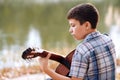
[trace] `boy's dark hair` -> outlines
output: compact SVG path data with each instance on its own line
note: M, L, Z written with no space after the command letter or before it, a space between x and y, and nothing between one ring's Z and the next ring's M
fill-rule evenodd
M98 22L99 14L97 10L92 4L86 3L85 4L81 4L76 6L71 9L70 10L68 13L67 19L75 19L79 21L81 25L85 22L88 21L91 23L91 26L94 30L96 27Z

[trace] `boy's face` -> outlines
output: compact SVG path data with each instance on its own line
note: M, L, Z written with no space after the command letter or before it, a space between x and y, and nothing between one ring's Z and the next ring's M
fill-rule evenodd
M74 19L69 19L68 21L70 25L70 27L69 31L73 37L77 40L81 40L85 38L87 34L86 24L84 23L81 25L78 20Z

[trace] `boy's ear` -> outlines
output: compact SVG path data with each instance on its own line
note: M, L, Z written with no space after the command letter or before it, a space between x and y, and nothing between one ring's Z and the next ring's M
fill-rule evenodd
M86 21L85 24L86 30L90 29L91 27L90 22Z

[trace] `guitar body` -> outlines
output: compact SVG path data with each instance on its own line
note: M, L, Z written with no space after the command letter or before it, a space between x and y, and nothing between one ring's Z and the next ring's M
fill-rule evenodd
M68 76L70 69L65 66L66 65L60 64L59 64L56 69L55 72L56 72L62 75L67 76ZM75 50L72 51L67 55L65 59L67 60L70 65L71 65L72 59L73 53L74 55Z

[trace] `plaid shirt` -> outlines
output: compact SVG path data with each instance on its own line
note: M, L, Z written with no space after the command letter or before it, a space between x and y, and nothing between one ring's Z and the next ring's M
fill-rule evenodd
M99 32L93 32L87 36L82 43L78 45L74 54L73 57L71 65L71 67L70 71L69 76L71 76L79 78L83 78L85 80L115 80L115 52L114 45L112 41L108 36L104 35Z

